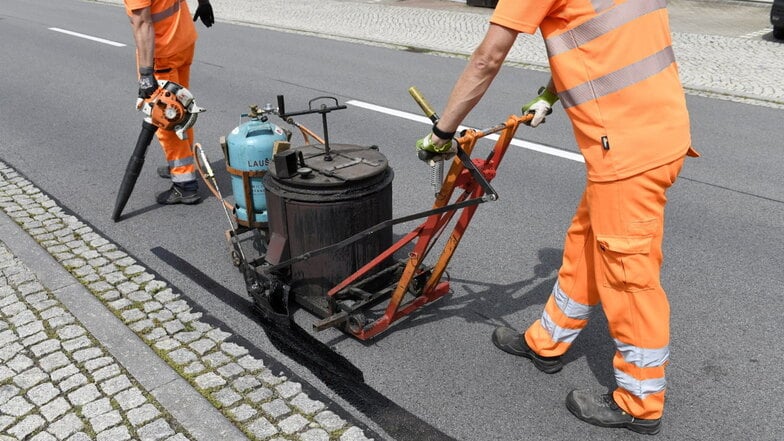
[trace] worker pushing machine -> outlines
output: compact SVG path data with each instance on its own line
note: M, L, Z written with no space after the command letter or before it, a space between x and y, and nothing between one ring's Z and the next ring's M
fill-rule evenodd
M523 333L507 327L498 327L491 337L495 345L504 351L530 359L539 370L551 374L562 370L561 358L587 324L591 311L601 303L616 347L613 365L617 388L604 395L575 389L566 396L566 407L580 419L596 426L626 428L646 435L659 433L666 387L665 368L669 361L669 303L660 282L666 192L679 174L686 155L698 156L691 148L689 118L673 52L665 2L661 0L499 0L485 37L471 56L432 132L417 142L417 149L438 152L448 151L457 127L488 89L520 32L532 34L539 28L543 36L551 70L551 79L521 111L533 113L531 127L541 125L559 99L571 121L577 143L585 159L588 180L565 239L563 260L558 277L540 318Z
M197 33L194 23L200 17L205 26L210 27L214 22L213 12L209 0L200 0L192 20L186 0L124 0L126 11L130 19L136 46L137 63L139 78L139 98L149 99L159 87L159 80L167 80L189 88L190 70L194 54ZM194 204L199 202L197 175L191 146L193 142L193 128L188 128L185 139L180 139L172 130L158 130L156 133L166 158L167 166L159 168L159 174L163 177L171 177L172 187L155 198L159 204Z

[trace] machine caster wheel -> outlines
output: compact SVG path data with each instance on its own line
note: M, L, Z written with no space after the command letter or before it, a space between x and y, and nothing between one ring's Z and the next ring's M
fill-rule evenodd
M232 264L236 267L239 267L242 262L242 260L239 254L236 250L231 250L230 255Z
M352 334L356 334L360 333L368 322L367 317L362 313L355 313L348 317L345 325L348 332Z

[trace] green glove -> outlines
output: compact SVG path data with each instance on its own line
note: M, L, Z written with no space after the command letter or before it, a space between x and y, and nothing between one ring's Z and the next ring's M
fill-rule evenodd
M433 142L431 138L432 134L431 132L424 137L416 141L416 147L417 151L424 151L441 154L448 153L452 146L452 140L448 140L442 145L438 145Z
M557 95L551 92L546 87L541 87L538 92L539 96L524 105L521 110L523 114L533 113L534 115L532 119L527 124L534 128L545 121L545 116L552 113L552 107L559 99Z

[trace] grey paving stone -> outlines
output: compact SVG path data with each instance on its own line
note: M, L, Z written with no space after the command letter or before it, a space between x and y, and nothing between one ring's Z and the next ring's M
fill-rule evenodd
M22 372L28 369L33 366L33 361L27 355L17 353L15 357L9 360L8 361L7 366L12 369L17 373ZM13 344L9 346L17 349L22 350L21 346L17 346Z
M158 419L138 429L137 433L142 440L161 440L175 434L174 431L166 421L162 419Z
M147 402L147 400L142 393L142 391L136 387L133 387L126 390L120 392L113 397L121 408L122 409L127 411L127 410L135 408Z
M58 441L56 437L48 432L42 431L34 435L31 439L30 437L30 441ZM0 437L0 441L2 440Z
M75 389L79 388L88 384L88 380L86 376L80 372L79 372L61 381L58 385L62 392L69 392Z
M112 405L109 399L105 397L96 400L92 402L85 404L81 409L81 415L86 418L90 419L100 415L112 411Z
M237 392L243 393L256 388L260 386L261 382L253 376L249 375L246 375L235 379L231 382L232 386Z
M238 406L229 410L229 412L234 418L236 421L243 422L255 416L258 412L252 407L247 404L242 404Z
M131 436L127 428L123 426L120 426L109 429L97 434L96 441L123 441L130 440ZM67 441L71 441L70 439Z
M8 400L2 405L0 405L0 413L16 417L22 416L26 414L35 407L35 406L22 396L16 395Z
M352 427L347 430L343 433L339 439L341 441L372 441L372 438L367 438L364 434L362 430L356 427Z
M326 431L322 429L310 429L301 434L299 438L300 441L330 441L330 436Z
M282 432L289 435L299 431L304 428L308 425L308 420L301 415L297 414L294 414L278 422L278 426Z
M295 382L287 381L275 387L276 392L284 399L288 399L297 395L302 391L302 384Z
M47 430L59 439L64 439L74 433L82 429L84 425L80 419L72 412L65 415L48 426Z
M32 414L25 417L18 423L8 429L8 433L22 440L28 438L28 436L41 427L47 422L42 417L36 414Z
M127 417L132 426L137 427L148 422L152 420L160 415L160 411L156 407L149 403L146 403L140 407L134 408L127 412Z
M247 429L255 436L263 440L268 438L278 433L278 429L264 417L260 417L248 425Z
M193 362L197 359L197 355L193 352L189 350L184 348L180 348L175 350L168 353L169 358L177 365L185 365Z
M267 403L262 404L261 407L264 413L268 416L274 419L278 419L283 416L291 413L291 409L284 400L279 398L271 401Z
M217 369L218 374L227 379L243 374L245 371L241 366L236 363L228 363L222 366Z
M58 337L62 340L67 340L79 337L86 334L86 330L80 325L72 324L74 325L70 325L64 326L58 329L57 332Z
M119 392L130 388L132 384L129 378L125 375L120 375L109 379L99 384L100 389L106 394L112 396Z
M66 366L71 363L70 359L61 351L57 351L44 357L39 360L39 364L45 372L51 372L58 369Z
M122 417L118 411L114 410L98 415L90 419L89 421L92 428L97 434L105 430L118 425L122 422Z
M67 402L65 398L61 397L57 397L52 401L40 407L40 411L41 415L48 421L51 422L63 415L71 409L71 405Z
M34 387L27 391L26 395L29 400L39 407L49 402L60 394L60 390L50 382L47 382Z
M74 360L78 362L82 362L99 357L103 356L104 354L102 349L97 347L91 347L78 350L72 353Z
M300 393L289 402L296 408L301 412L310 415L316 414L325 408L325 404L319 401L310 399L306 394Z
M232 389L227 387L219 390L212 393L212 397L220 403L225 407L228 407L236 403L242 399L242 396Z
M225 385L226 381L221 377L212 372L209 372L199 376L195 380L198 387L204 389L208 389Z
M93 372L92 371L92 376L93 380L99 382L116 376L121 373L121 369L119 364L113 363L111 364L100 368Z
M28 389L33 387L48 379L50 377L43 371L37 367L32 367L25 371L20 373L13 378L13 382L18 386L23 389Z
M322 412L321 412L314 417L314 420L324 429L329 432L333 432L343 428L347 423L346 421L341 418L336 414L331 411L327 410Z
M85 404L96 399L101 395L97 388L95 384L89 383L91 384L85 384L74 391L68 394L67 398L72 404L76 406L80 406Z
M31 353L36 357L40 357L44 355L58 350L61 348L61 344L59 340L53 339L49 339L38 343L30 347Z

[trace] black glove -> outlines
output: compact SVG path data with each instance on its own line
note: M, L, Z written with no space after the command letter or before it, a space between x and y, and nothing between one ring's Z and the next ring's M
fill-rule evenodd
M154 75L154 71L153 67L139 67L139 90L138 94L139 98L147 99L151 97L154 92L158 89L158 84L156 79Z
M195 12L193 19L194 23L200 17L203 23L207 28L211 27L214 22L214 18L213 11L211 4L207 1L200 1Z

